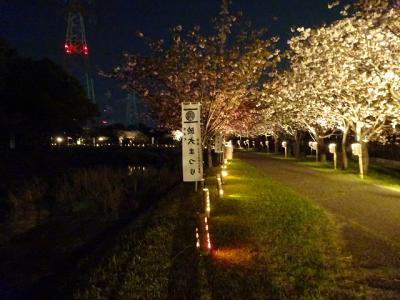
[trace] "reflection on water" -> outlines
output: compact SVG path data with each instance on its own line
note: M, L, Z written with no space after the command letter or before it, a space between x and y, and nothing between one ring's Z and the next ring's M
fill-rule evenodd
M128 166L128 175L130 176L142 174L149 171L149 168L145 166L129 165Z

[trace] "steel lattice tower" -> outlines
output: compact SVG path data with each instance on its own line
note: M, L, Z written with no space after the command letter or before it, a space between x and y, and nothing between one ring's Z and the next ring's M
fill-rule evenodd
M126 119L125 121L127 125L134 125L136 129L137 128L139 121L138 123L138 118L137 99L137 95L135 94L129 94L127 95L126 104Z
M84 21L82 13L83 9L79 0L69 0L67 10L68 10L67 21L67 26L66 37L64 46L66 54L71 55L81 55L88 56L89 51L86 39L86 35Z
M95 102L95 98L93 82L89 75L89 48L87 43L85 25L83 15L83 6L79 0L67 0L67 25L66 36L64 45L64 49L66 56L66 64L71 73L80 69L80 73L84 73L84 78L78 75L85 86L88 98Z

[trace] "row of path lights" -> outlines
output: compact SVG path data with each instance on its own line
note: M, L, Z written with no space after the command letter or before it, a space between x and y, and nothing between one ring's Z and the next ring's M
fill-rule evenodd
M329 151L332 155L333 153L334 163L334 168L336 171L337 167L337 146L335 143L331 143L330 145L329 143ZM309 144L308 144L311 150L311 152L312 154L312 151L316 151L316 162L318 162L318 143L314 141L310 141ZM285 141L282 142L282 147L284 148L285 152L285 158L287 158L288 154L288 149L287 142Z
M211 251L211 241L209 229L209 221L211 209L209 189L207 188L203 188L203 194L201 206L201 212L199 218L199 227L196 228L196 246L199 251L201 255L209 255Z
M202 214L200 218L199 227L200 228L196 228L196 246L199 251L201 255L209 255L211 251L211 241L208 222L209 218L204 214Z
M204 187L204 178L202 181L203 190L203 194L201 206L201 211L199 221L199 227L196 228L196 234L195 232L196 240L196 246L199 251L201 255L209 255L212 247L209 229L209 223L211 216L211 208L210 193L209 189ZM227 168L228 163L228 159L224 159L221 167L221 171L216 175L219 199L222 199L224 194L223 186L224 182L224 178L228 175ZM232 153L228 153L231 155L228 157L232 158Z
M238 148L241 149L246 148L246 146L248 150L251 148L256 149L257 145L257 142L255 141L251 141L251 142L247 139L242 141L241 140L237 140L236 143ZM258 142L261 149L267 149L267 152L269 152L269 141L266 140L265 142L261 141ZM242 147L242 143L243 145L245 147Z
M358 157L359 161L360 169L360 176L363 180L364 176L364 172L362 156L362 147L360 143L355 143L351 144L352 153L353 155ZM333 154L333 161L334 159L333 166L335 171L337 168L337 145L336 143L332 143L328 145L329 153ZM318 143L314 141L310 141L308 144L311 150L311 155L314 150L315 152L316 162L318 162L319 150ZM288 149L287 142L283 140L282 145L283 149L284 147L285 153L285 158L287 158L288 154Z

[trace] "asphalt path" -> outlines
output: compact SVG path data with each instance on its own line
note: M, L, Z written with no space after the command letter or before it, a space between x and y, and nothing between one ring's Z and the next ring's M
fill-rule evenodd
M353 267L361 270L363 278L371 288L388 291L394 297L400 296L400 192L392 190L366 182L354 175L341 175L339 171L320 170L302 165L293 160L286 160L261 153L243 151L234 153L237 157L251 164L261 171L268 177L287 185L305 198L326 211L337 226L340 238L343 245L344 252L351 257Z

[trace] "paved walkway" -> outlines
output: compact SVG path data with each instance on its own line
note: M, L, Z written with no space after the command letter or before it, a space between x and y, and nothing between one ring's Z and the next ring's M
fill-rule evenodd
M364 182L356 176L347 175L343 176L338 172L320 171L299 164L292 160L285 160L254 152L236 152L236 156L253 165L263 172L266 176L281 182L290 187L303 196L329 213L337 223L344 245L344 251L352 257L353 266L362 269L370 287L391 290L400 298L400 193Z

